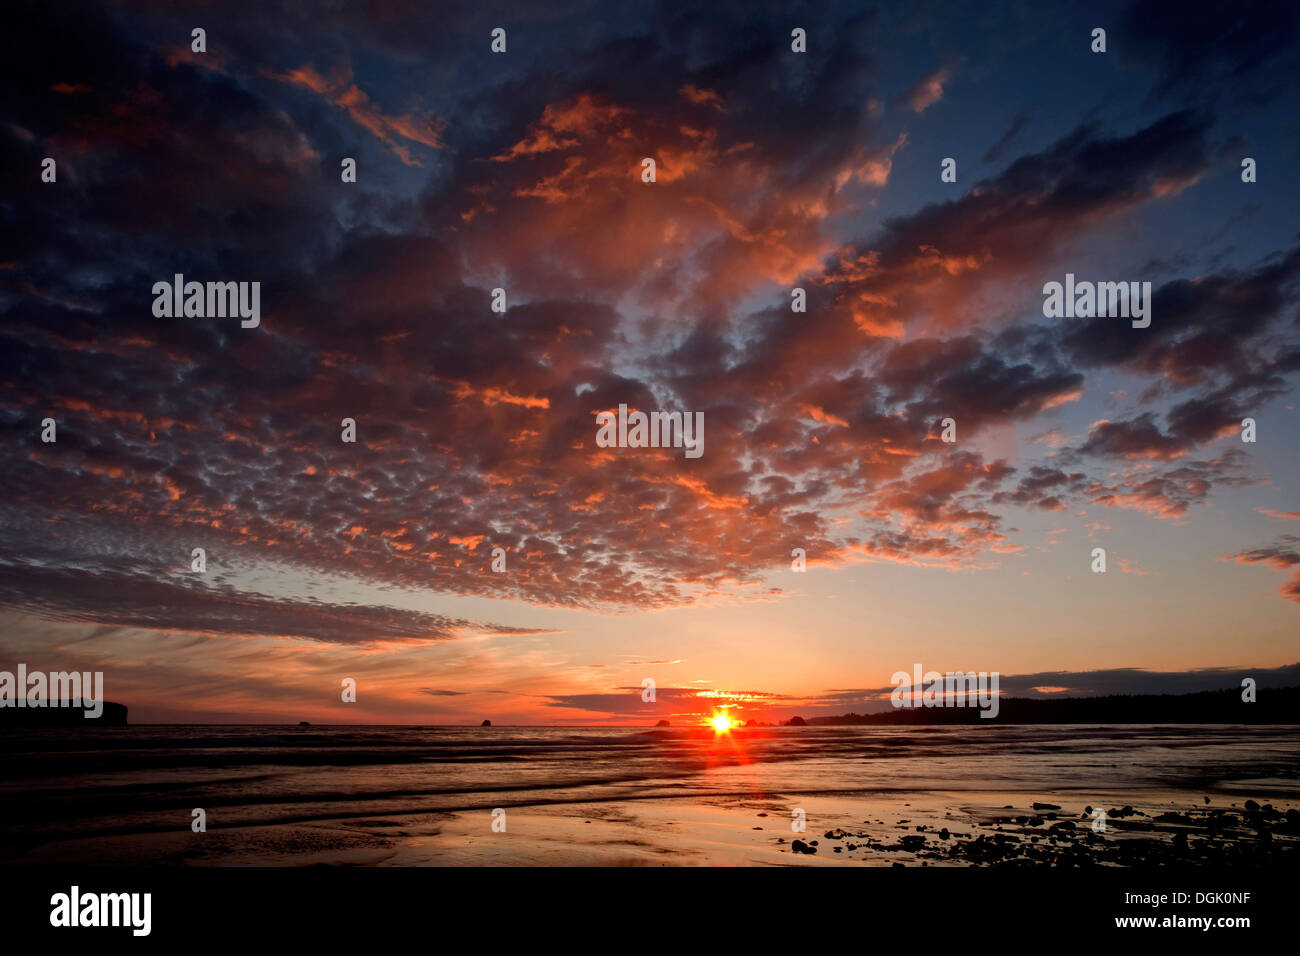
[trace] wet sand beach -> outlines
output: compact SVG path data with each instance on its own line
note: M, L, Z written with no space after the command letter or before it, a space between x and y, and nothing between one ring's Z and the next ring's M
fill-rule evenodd
M707 731L592 728L337 728L185 728L132 728L95 738L8 739L0 743L18 776L0 784L0 866L62 865L477 866L513 865L1086 866L1255 865L1293 861L1300 845L1300 748L1295 727L1238 728L1182 727L782 728L737 731L721 738ZM207 832L191 831L192 809L204 808ZM1105 811L1105 830L1094 830L1094 807Z

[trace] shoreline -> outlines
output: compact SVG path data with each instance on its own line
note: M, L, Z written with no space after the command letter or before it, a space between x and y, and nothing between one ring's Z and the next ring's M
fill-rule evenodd
M1300 801L1268 795L1266 784L1255 799L1204 791L1064 791L950 790L877 792L870 798L841 791L782 795L615 798L610 800L505 806L506 832L493 832L491 809L352 814L339 819L209 828L206 833L150 831L53 840L0 862L0 867L75 866L678 866L1086 866L1271 865L1300 858ZM1093 832L1089 807L1106 809L1106 832ZM791 808L806 812L806 830L791 830Z

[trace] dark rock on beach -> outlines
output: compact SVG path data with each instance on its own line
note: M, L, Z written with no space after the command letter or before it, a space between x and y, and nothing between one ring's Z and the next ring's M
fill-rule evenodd
M1193 803L1149 815L1128 805L1110 810L1108 830L1094 832L1089 824L1068 819L1074 812L1065 813L1044 832L1023 828L1021 837L1003 830L1003 824L1014 829L1016 821L1038 826L1058 815L1052 812L1026 819L1003 812L976 824L981 827L998 828L976 836L942 829L937 836L946 843L929 843L920 835L903 835L898 844L883 847L868 842L866 850L909 851L923 864L927 861L947 861L979 866L1082 868L1105 866L1136 867L1167 866L1280 866L1300 862L1300 810L1293 807L1284 811L1252 800L1235 814ZM1037 809L1051 805L1036 802Z

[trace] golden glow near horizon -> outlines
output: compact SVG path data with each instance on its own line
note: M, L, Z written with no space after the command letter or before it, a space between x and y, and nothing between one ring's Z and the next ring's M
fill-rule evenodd
M708 722L718 734L728 733L735 723L723 712L715 712Z

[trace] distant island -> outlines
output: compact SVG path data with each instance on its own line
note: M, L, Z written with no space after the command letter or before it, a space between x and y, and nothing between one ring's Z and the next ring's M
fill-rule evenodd
M5 706L0 708L0 727L66 727L89 726L127 726L128 708L122 704L105 701L102 705L102 713L97 717L86 717L85 712L86 704L79 700L72 700L37 706L29 705L25 707Z
M491 727L492 725L490 719L485 719L481 722L480 727Z
M982 718L977 707L930 707L906 708L871 714L850 713L836 716L793 717L781 724L788 726L890 725L1103 724L1300 724L1300 687L1257 689L1257 701L1250 703L1242 701L1240 688L1175 695L1117 695L1052 699L1002 698L997 718Z

